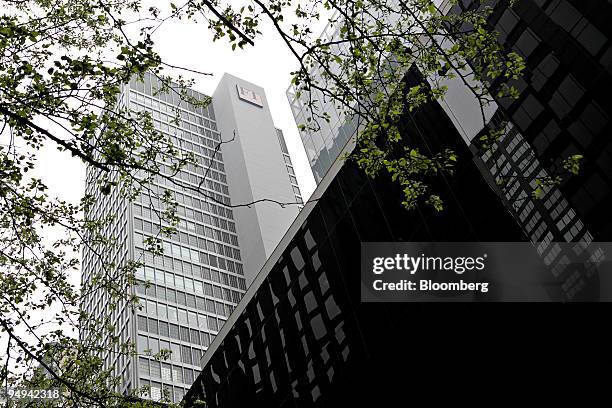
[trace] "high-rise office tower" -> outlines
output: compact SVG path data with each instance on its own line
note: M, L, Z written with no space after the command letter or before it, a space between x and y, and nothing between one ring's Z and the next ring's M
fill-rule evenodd
M519 99L497 98L490 108L487 127L464 135L485 178L489 181L526 235L536 246L555 278L563 280L569 298L582 290L589 278L570 266L575 254L562 252L557 242L577 242L608 241L612 233L612 228L607 214L612 198L612 144L609 137L609 98L600 90L609 88L611 82L609 28L607 20L612 12L611 3L602 1L585 2L564 0L554 0L538 2L517 2L514 7L503 1L464 1L448 7L445 12L457 13L479 8L485 3L493 7L488 22L499 34L499 41L506 49L515 51L524 58L526 65L524 76L512 84L520 91ZM564 178L561 185L547 189L539 198L532 195L537 179L563 172L563 160L573 154L583 155L584 161L578 174ZM477 145L478 137L490 127L499 128L502 124L505 128L505 136L489 151L483 152ZM452 94L443 105L450 116L454 116L458 130L470 121L470 115L456 113L466 96L457 91L454 102ZM593 251L600 256L602 251Z
M511 8L506 0L466 0L454 3L444 0L436 0L441 12L452 13L484 7L492 7L489 23L499 34L499 41L509 50L517 51L524 59L526 64L525 76L512 84L522 93L517 100L497 98L497 103L487 107L487 118L492 122L509 122L508 132L519 137L506 137L493 155L485 158L487 169L493 173L500 173L492 163L499 158L502 169L506 164L521 167L521 157L535 178L540 171L535 167L559 168L561 159L572 154L582 154L584 158L583 170L575 177L568 178L560 190L597 240L606 240L612 233L609 217L605 216L612 201L612 144L608 136L610 127L608 90L612 79L612 47L609 39L610 29L607 23L612 7L608 1L551 0L534 2L530 1L518 2ZM350 121L340 119L332 104L328 103L320 108L331 115L330 128L317 132L307 129L300 132L316 180L319 181L344 143L356 130ZM475 145L482 127L479 110L471 109L469 93L450 85L448 97L441 103L455 123L466 143ZM288 95L297 123L305 123L308 108L304 102L308 96L304 91L298 99L293 88L289 88ZM509 188L518 199L523 189L514 182ZM329 26L322 35L328 39L339 35ZM571 233L571 228L558 234L576 237L582 228ZM529 158L536 156L538 163ZM504 146L512 140L512 146Z
M254 201L266 199L296 204L293 181L287 173L286 161L262 89L230 76L224 77L211 103L206 107L196 107L181 100L178 92L160 92L160 82L154 75L146 75L143 81L133 80L123 88L119 104L135 112L143 111L151 114L155 128L170 137L174 145L195 158L199 166L188 165L175 176L181 186L158 177L150 187L152 191L171 190L178 204L178 233L162 239L163 255L157 257L145 250L144 240L159 233L159 199L144 192L132 202L120 195L116 188L107 196L101 194L96 184L97 171L88 167L86 190L98 199L89 214L89 218L103 218L111 214L116 215L103 233L117 240L117 245L103 255L105 261L120 266L130 259L145 264L136 273L137 284L133 290L139 296L142 309L135 312L125 304L111 305L108 293L100 289L83 298L83 307L93 319L109 318L123 342L135 342L138 355L133 357L121 353L113 346L103 354L104 364L123 380L116 391L125 392L145 386L150 386L149 397L157 401L166 392L171 401L179 402L199 371L201 357L236 305L268 253L276 244L298 212L298 204L282 206L265 201L252 205ZM82 282L93 280L103 261L87 248L83 253ZM164 349L172 352L168 360L157 361L151 356ZM189 89L188 95L200 100L208 97ZM257 91L248 99L244 94L246 86ZM181 121L174 120L178 113Z

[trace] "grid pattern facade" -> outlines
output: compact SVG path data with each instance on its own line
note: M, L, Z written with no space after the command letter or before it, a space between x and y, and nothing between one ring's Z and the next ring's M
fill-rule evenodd
M526 60L526 75L514 84L521 93L519 100L498 99L499 108L492 120L493 125L507 124L506 135L490 152L475 155L483 162L483 175L489 173L501 188L500 196L529 239L536 244L539 252L555 276L565 280L564 290L569 297L583 289L588 278L570 266L576 254L563 252L555 242L582 242L589 245L593 240L608 240L612 233L607 213L612 197L612 144L609 138L609 97L600 94L600 90L610 86L612 52L607 21L612 12L609 2L584 2L561 0L521 2L511 9L505 1L480 2L467 0L455 6L455 12L485 5L496 6L489 22L500 35L499 40L504 46L517 52ZM579 174L565 179L561 186L547 189L540 198L534 198L531 193L536 186L536 179L562 169L562 159L573 154L582 154L585 161ZM600 248L593 253L602 255Z
M149 398L157 400L167 393L171 401L179 402L199 369L200 358L246 290L246 284L232 208L226 207L231 204L222 155L217 148L221 138L217 128L212 103L202 109L181 101L178 94L158 92L160 85L155 76L147 75L144 81L133 80L124 90L122 101L133 111L145 111L151 114L155 128L167 135L183 152L193 154L199 165L188 165L175 176L182 183L201 188L198 192L178 186L158 176L149 187L152 193L161 193L166 189L171 190L178 204L177 211L179 217L178 232L170 237L162 237L163 255L157 257L145 250L146 238L158 236L160 226L159 211L162 207L157 194L142 193L133 203L114 195L101 199L94 212L101 215L114 210L122 222L124 239L119 247L124 257L130 256L144 264L136 273L137 283L133 289L140 299L141 308L135 315L123 308L118 308L126 339L135 343L138 356L119 365L109 359L107 367L115 367L124 380L120 391L146 386L150 387ZM102 299L85 300L88 309L99 310L99 314L107 313ZM161 350L171 350L170 359L157 362L151 355ZM84 279L88 278L87 271L96 265L84 263ZM201 100L206 97L189 89L190 95ZM176 123L177 108L181 121ZM111 207L106 201L118 203Z
M296 124L309 124L299 131L314 178L317 184L321 181L349 140L354 137L363 124L359 122L359 117L349 116L345 114L346 109L338 109L333 100L317 89L306 90L298 88L291 84L286 93ZM323 43L330 42L330 55L351 55L349 44L343 42L339 43L333 41L340 38L340 25L328 23L319 37ZM333 82L328 84L328 76L320 66L316 65L309 71L313 82L324 88L334 86ZM315 101L316 112L325 113L328 119L314 118L308 101ZM397 0L386 0L385 5L392 8L401 2ZM343 14L337 11L330 17L330 21L341 19ZM357 110L362 109L356 104L352 106ZM332 62L330 67L333 72L335 68ZM375 15L370 15L369 19L376 19ZM338 71L335 75L344 75Z
M328 102L323 105L323 110L330 114L331 118L329 123L323 120L319 121L320 128L316 130L307 128L300 130L300 134L313 175L317 184L321 181L346 143L356 134L357 128L357 121L349 118L346 118L344 114L338 111L332 102ZM310 109L303 98L296 98L296 89L290 88L287 93L296 123L301 124L307 123L306 118L310 116ZM322 101L326 99L317 90L313 90L313 99Z
M118 245L111 246L98 255L94 248L85 247L82 256L82 273L81 280L85 284L94 279L101 269L100 264L112 264L122 267L133 257L130 248L132 237L131 223L129 214L130 204L121 197L117 189L112 189L109 195L102 195L95 182L98 176L98 170L88 166L86 172L86 194L95 197L95 201L90 210L93 214L99 214L100 218L106 218L110 214L116 214L104 227L101 232L104 236L113 237ZM88 313L89 318L100 321L107 317L110 323L116 328L115 334L120 336L122 342L132 341L134 332L131 326L132 315L125 302L118 303L115 308L111 308L111 295L104 289L97 289L87 291L80 306ZM133 384L132 366L131 359L124 354L120 353L118 347L111 345L110 340L105 338L95 345L107 351L101 356L105 367L112 367L114 375L122 377L121 389L126 389ZM86 328L80 332L79 336L84 339L88 338L90 334Z
M538 253L549 268L555 278L563 281L562 289L569 300L583 290L594 271L574 267L580 253L560 248L560 242L579 242L586 247L592 244L593 237L569 202L556 186L546 188L540 197L534 197L532 193L536 187L535 179L549 176L548 172L544 169L534 150L512 123L506 121L502 112L498 110L492 121L497 129L503 123L505 127L504 137L489 150L483 153L474 147L475 161L482 169L486 179L488 172L494 188L510 213L524 232L526 236L536 247ZM593 262L603 255L602 250L593 248Z
M612 46L609 21L612 14L612 5L609 1L549 0L517 2L515 7L508 7L507 1L476 2L465 0L456 9L492 5L496 8L488 21L500 34L499 40L509 49L516 51L525 59L527 68L524 78L513 84L522 92L518 100L498 100L503 115L514 124L531 151L546 167L560 169L562 159L573 154L584 155L584 162L580 174L566 179L560 191L583 221L596 240L607 241L612 235L612 223L607 215L612 202L612 140L610 136L610 99L607 91L612 85ZM562 235L573 240L580 232L563 230Z
M502 191L502 195L508 207L525 229L526 234L532 242L537 243L556 241L578 241L590 243L594 239L557 187L547 189L540 198L533 197L532 192L535 187L534 179L546 177L548 173L544 170L531 147L511 123L506 123L506 137L490 150L480 156Z
M303 203L302 195L299 186L295 173L287 146L284 137L282 130L277 128L276 131L281 149L283 158L291 184L291 186L295 195L295 199L297 203ZM300 204L299 209L304 208Z

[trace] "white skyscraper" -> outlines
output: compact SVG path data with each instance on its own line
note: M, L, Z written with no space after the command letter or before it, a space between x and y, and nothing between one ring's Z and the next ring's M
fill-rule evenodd
M201 191L185 188L158 177L150 187L155 191L171 190L178 204L178 232L170 237L162 237L163 255L155 256L145 250L143 242L149 237L156 236L159 230L159 200L144 193L131 202L114 190L108 195L102 195L96 183L98 172L88 167L86 191L98 199L88 215L92 218L101 218L113 213L116 217L105 232L119 243L114 250L104 254L105 262L121 265L132 259L145 264L136 272L137 284L132 291L139 296L142 309L135 312L126 305L111 305L110 296L103 289L89 293L83 300L83 307L92 319L109 317L122 341L136 343L137 356L126 355L110 345L102 357L106 366L123 379L117 390L122 393L149 385L151 399L159 399L165 391L172 401L179 402L199 371L201 357L230 314L261 267L297 214L301 201L286 149L281 147L281 140L273 123L263 89L234 77L225 74L213 98L213 102L203 109L181 100L177 92L156 92L161 85L154 75L146 75L143 82L134 80L124 87L119 103L133 111L149 112L156 128L171 138L172 142L182 150L193 155L199 165L186 167L175 176L182 186L199 187ZM88 249L84 249L82 282L89 282L101 269L101 259ZM172 351L169 360L159 361L150 355L165 349ZM293 204L283 207L268 201L245 205L263 199ZM189 95L202 101L207 96L188 89ZM180 122L174 120L178 111Z

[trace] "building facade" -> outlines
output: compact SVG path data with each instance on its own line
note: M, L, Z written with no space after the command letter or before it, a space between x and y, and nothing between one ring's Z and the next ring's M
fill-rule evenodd
M561 236L565 240L575 240L590 234L595 240L606 241L612 236L612 227L606 213L612 202L612 140L607 136L610 132L609 99L605 91L610 88L612 67L612 52L608 19L612 12L612 7L608 1L600 0L586 2L577 0L519 1L511 8L507 0L464 0L457 2L438 0L436 4L441 13L457 13L491 6L490 26L499 33L499 41L506 49L516 51L525 59L526 67L524 77L511 83L521 92L517 100L495 98L497 102L486 107L485 114L489 123L483 128L480 111L473 96L457 81L450 81L448 92L441 104L458 129L465 142L475 150L475 160L483 160L483 175L497 180L514 176L509 166L528 176L522 186L518 181L511 182L500 196L508 201L536 207L543 213L552 211L541 204L548 198L561 194L565 200L563 214L550 218L551 223L563 222L562 228L547 227L555 237ZM330 114L329 124L322 124L321 130L303 129L300 133L315 179L318 183L348 139L355 134L358 126L328 102L319 109ZM584 157L580 173L576 176L566 177L559 189L551 189L539 203L524 197L531 195L535 178L562 172L562 159L578 153ZM492 153L480 158L476 141L483 132L502 123L508 123L508 134ZM287 94L297 124L305 123L308 116L307 93L303 91L298 99L295 87L290 87ZM321 36L325 39L333 39L339 34L329 26ZM515 209L510 203L509 209L519 215L524 208ZM325 100L314 90L313 100ZM321 76L315 67L311 72L317 79Z
M483 177L497 193L499 198L550 267L554 276L566 276L568 294L575 293L585 283L581 275L567 268L574 254L563 252L555 242L579 242L608 241L612 236L612 230L606 212L612 201L612 142L609 136L608 99L602 91L610 87L610 48L606 20L612 13L610 3L603 1L586 2L561 0L537 2L523 1L510 8L507 1L464 1L457 2L436 1L441 13L460 13L484 7L492 7L489 23L499 34L498 40L508 50L517 51L526 61L525 77L511 83L521 92L518 99L498 98L483 109L487 123L483 123L480 104L459 79L446 81L448 89L440 104L471 151ZM330 102L322 108L333 119L319 130L303 129L301 135L316 181L321 180L343 144L359 130L355 120L343 117ZM290 88L287 93L297 123L304 123L308 116L307 93L296 99L296 90ZM479 138L490 130L503 128L503 137L490 149L482 149ZM563 167L563 160L578 153L584 157L579 174L571 176ZM561 185L544 188L540 195L534 196L538 181L559 175L563 176ZM338 34L328 27L322 36L328 40ZM320 95L315 95L314 100L324 100ZM493 91L500 83L492 83Z
M295 201L300 204L303 204L302 194L296 177L295 172L287 146L285 140L284 135L282 130L277 128L276 130L284 161L286 165L287 173L291 183L291 186L295 196ZM303 205L298 206L299 209L303 208Z
M133 293L140 298L140 307L135 311L126 304L112 304L108 293L100 288L83 299L83 307L91 319L108 318L123 343L134 342L138 355L131 357L109 343L107 352L102 353L105 367L111 368L122 379L116 390L124 393L147 386L151 388L147 396L155 401L165 397L174 402L179 402L199 372L200 359L243 295L254 274L244 254L243 247L250 251L249 256L263 258L266 254L262 243L278 241L297 212L297 205L284 208L263 203L251 206L257 210L267 204L266 218L276 214L276 225L267 220L267 230L251 230L240 209L255 199L237 193L250 187L243 183L236 189L236 168L247 168L244 176L262 184L261 175L251 171L248 152L244 152L239 140L232 140L232 135L243 132L244 118L238 118L232 128L223 128L227 116L234 114L233 106L218 98L203 108L182 101L178 92L160 92L160 83L154 75L146 75L144 81L134 80L124 87L118 104L135 112L147 112L152 116L154 127L166 135L184 153L193 155L199 166L189 165L174 176L180 183L174 183L159 177L132 202L114 189L107 195L102 195L96 183L97 171L88 167L86 191L98 198L87 216L95 220L114 215L102 235L117 240L117 244L100 259L92 250L84 249L82 281L86 284L95 279L102 262L124 265L130 259L144 264L137 271ZM292 182L287 174L286 164L271 117L250 117L254 121L270 120L266 130L248 135L269 148L270 156L259 158L283 170L278 180L273 180L275 188L260 192L263 198L271 198L295 203ZM160 222L158 212L163 207L158 196L164 189L170 190L178 205L178 233L162 239L163 255L156 256L145 250L145 239L159 235ZM153 357L162 350L171 350L170 358L161 361ZM193 90L187 90L190 97L205 101L208 97ZM230 86L226 76L219 87ZM237 96L240 89L233 83L233 94ZM259 223L259 218L250 222Z
M563 196L567 203L559 216L551 215L554 222L563 224L558 232L567 241L579 239L587 230L597 241L609 241L612 236L612 222L606 213L612 204L612 140L610 136L610 101L605 91L612 85L612 46L608 21L612 13L612 5L607 1L550 0L546 1L522 1L510 8L507 1L481 2L494 6L489 22L494 29L500 33L500 42L524 57L527 67L525 76L514 84L521 93L518 100L498 100L499 109L498 118L512 123L523 139L505 150L508 157L515 153L512 149L521 150L523 155L537 157L543 168L550 172L562 169L562 159L577 153L584 157L581 171L575 176L566 178L558 191L552 194ZM479 2L464 1L454 7L456 11L480 6ZM520 165L520 153L515 160L504 160L512 166ZM488 167L494 172L491 165L496 158L487 159ZM570 218L579 218L581 223L568 222ZM568 216L562 218L570 212L575 212L576 217Z
M307 127L300 130L299 134L316 183L319 184L346 144L357 132L357 123L344 115L329 98L325 98L319 90L313 89L309 96L308 92L298 90L295 85L291 85L286 93L296 124L299 125L308 123L308 119L311 115L308 103L310 98L321 105L316 107L329 115L329 121L320 120L318 129ZM338 34L329 23L321 36L321 40L333 40ZM323 76L317 67L312 67L309 74L316 80L325 85ZM335 45L336 48L343 45Z
M467 140L484 177L497 188L499 196L526 235L535 245L554 276L564 278L568 295L580 291L586 281L583 275L569 267L575 254L562 251L556 242L578 242L609 241L612 236L612 228L607 212L612 202L612 142L608 136L610 130L609 101L600 91L610 86L611 56L607 19L612 15L611 3L598 1L588 2L557 0L537 2L517 2L513 8L505 1L464 1L454 5L449 12L463 12L487 5L493 7L488 24L499 33L499 41L506 49L516 51L524 58L526 65L525 76L512 84L521 92L517 100L497 98L487 127L475 135L480 136L489 128L505 127L504 137L489 151L483 152L473 138ZM561 185L543 191L539 197L533 197L537 179L563 174ZM578 154L585 158L577 175L569 175L563 168L563 159ZM451 112L457 103L447 102L446 110ZM458 120L465 122L465 115Z
M213 103L217 108L217 122L224 137L232 142L223 143L221 147L226 163L229 191L234 204L241 206L234 207L234 215L239 226L238 230L247 281L250 282L259 271L299 211L301 197L295 183L290 178L289 169L290 159L283 151L274 125L264 89L254 84L225 73L213 95ZM240 204L257 202L257 205L240 205Z

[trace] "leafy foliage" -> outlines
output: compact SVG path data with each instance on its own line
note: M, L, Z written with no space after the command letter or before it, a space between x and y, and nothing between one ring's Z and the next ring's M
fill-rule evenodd
M116 194L129 200L148 189L153 177L161 175L163 162L175 172L191 162L170 140L155 129L149 115L131 112L117 104L124 84L147 73L159 77L162 90L178 92L187 103L203 105L209 102L193 100L185 91L189 83L180 77L173 80L161 74L164 64L154 50L150 35L145 31L130 37L125 33L126 21L120 16L137 12L141 7L138 1L109 1L97 2L78 0L56 1L36 0L19 2L3 1L0 23L0 116L2 120L0 155L0 323L3 343L6 347L0 379L7 386L61 387L65 392L64 406L111 406L132 405L140 393L124 396L114 392L118 380L113 370L104 368L102 356L113 350L116 354L133 355L135 351L132 344L119 337L110 317L94 318L81 309L80 300L96 291L107 293L111 307L137 307L138 299L131 294L135 270L140 264L136 259L118 263L107 256L119 243L104 230L115 222L115 217L93 218L94 194L87 194L76 204L49 196L43 180L31 176L41 147L51 144L87 164L102 196ZM93 252L100 267L88 282L78 285L79 253L86 248ZM157 194L166 205L163 233L172 234L177 220L171 197L163 192ZM172 173L164 173L164 177L172 178ZM61 237L50 242L51 235Z
M308 114L299 128L306 138L320 133L327 123L355 124L354 142L356 147L350 156L370 177L386 172L403 187L405 206L410 209L425 201L441 211L443 200L430 187L424 178L434 173L451 173L456 156L446 152L419 151L411 147L398 156L395 147L402 138L400 126L406 112L412 112L429 102L443 99L450 81L460 81L469 88L481 108L483 122L487 122L484 109L497 97L518 97L518 92L508 81L521 77L524 67L523 59L515 53L504 49L497 40L497 34L487 27L487 18L493 9L487 6L461 13L452 13L438 9L435 2L426 0L391 1L331 0L319 2L277 0L263 3L259 1L229 2L189 1L186 7L194 18L214 6L220 6L225 12L210 23L218 39L226 36L233 48L241 48L257 41L265 21L269 22L299 62L299 69L293 73L292 87L297 100L307 107ZM421 83L408 87L403 79L408 70L415 67L424 77ZM325 33L321 38L311 31L312 24L319 21L327 22ZM337 112L332 118L329 111Z

